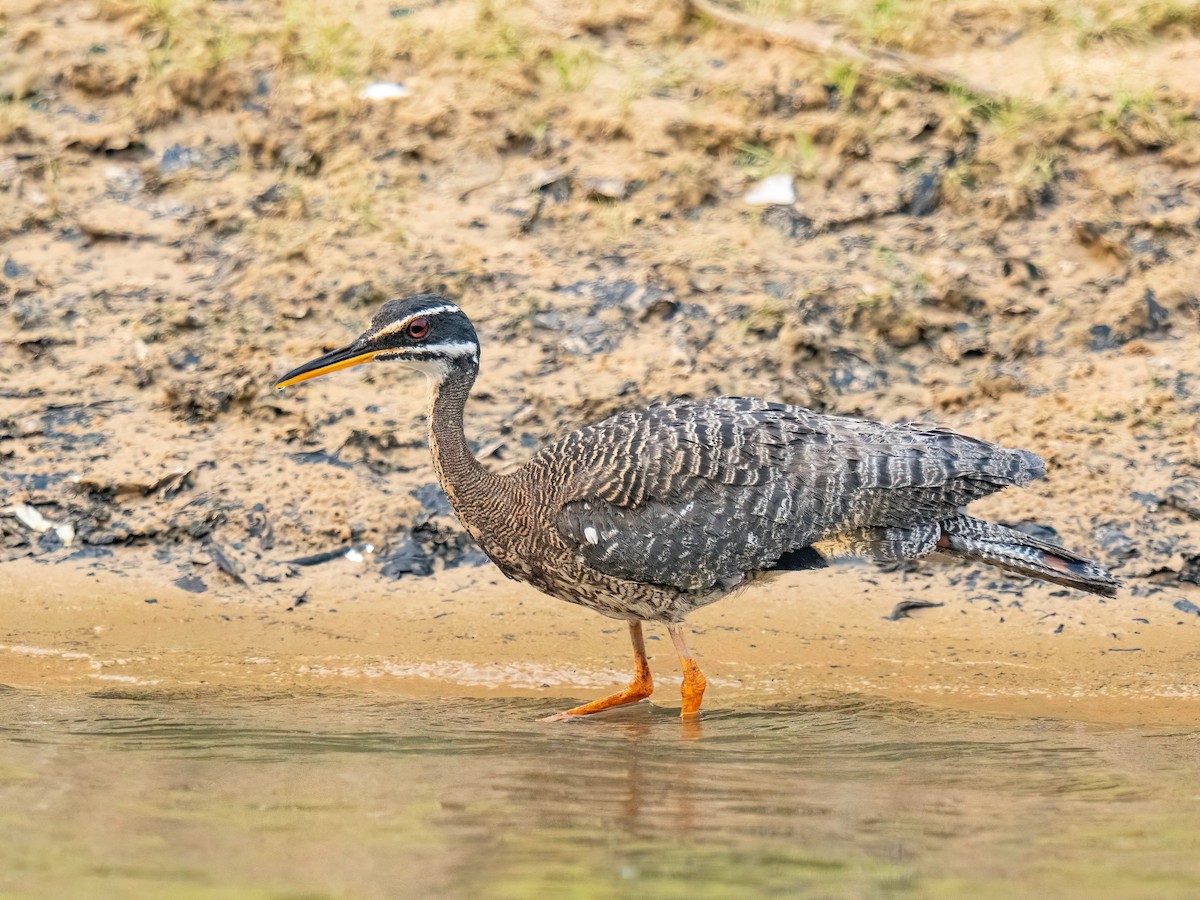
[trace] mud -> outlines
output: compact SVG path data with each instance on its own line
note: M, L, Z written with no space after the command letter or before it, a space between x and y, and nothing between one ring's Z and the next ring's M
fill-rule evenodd
M873 418L930 420L1043 455L1047 480L978 505L979 514L1042 531L1113 566L1129 587L1108 604L978 570L927 565L891 573L862 567L779 577L694 616L714 705L848 691L1005 712L1139 722L1196 722L1200 591L1200 367L1198 112L1190 59L1197 27L1185 18L1126 41L1081 34L1026 9L984 5L933 41L880 34L945 66L988 73L1007 106L877 76L687 15L678 7L486 4L313 6L53 4L25 1L5 9L0 46L0 560L0 683L238 687L267 681L296 692L343 680L367 691L591 695L621 681L627 650L618 626L504 581L473 547L436 492L424 440L425 385L381 364L276 396L269 385L284 369L356 334L384 297L421 290L444 290L472 314L484 342L484 370L468 411L468 429L489 466L512 468L559 432L618 410L672 397L746 393ZM796 203L755 209L741 199L763 176L794 173ZM409 96L381 103L360 99L358 89L375 80L404 83ZM671 654L656 658L660 702L675 703ZM894 606L910 599L944 604L889 621Z

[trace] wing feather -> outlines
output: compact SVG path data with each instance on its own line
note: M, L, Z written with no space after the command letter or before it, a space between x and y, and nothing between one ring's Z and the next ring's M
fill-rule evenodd
M1042 460L1027 451L1010 450L942 428L911 424L889 425L865 420L822 415L803 408L744 398L725 398L700 402L681 402L623 414L569 434L530 463L551 470L563 488L556 527L592 567L616 577L699 592L740 579L746 572L771 568L785 553L866 529L909 529L950 518L969 502L1012 484L1022 484L1043 474Z

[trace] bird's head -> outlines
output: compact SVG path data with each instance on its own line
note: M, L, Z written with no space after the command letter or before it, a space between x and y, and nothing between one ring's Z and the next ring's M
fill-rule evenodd
M437 295L423 294L386 302L378 311L367 330L349 345L329 352L292 370L276 382L276 390L342 369L373 361L397 361L426 374L436 382L444 382L456 373L475 375L479 362L479 345L476 333L469 319L456 305Z

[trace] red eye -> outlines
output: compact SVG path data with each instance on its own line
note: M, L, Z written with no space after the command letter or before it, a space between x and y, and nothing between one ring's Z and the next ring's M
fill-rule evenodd
M423 316L418 316L408 323L406 330L408 336L415 340L423 340L428 334L429 327L427 318Z

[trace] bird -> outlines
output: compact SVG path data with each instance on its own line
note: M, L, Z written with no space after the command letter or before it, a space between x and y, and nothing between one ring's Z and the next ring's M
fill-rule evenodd
M836 416L757 398L682 399L622 413L567 433L508 474L494 472L475 458L463 428L466 402L480 370L480 342L470 318L455 303L437 294L423 293L386 301L359 337L288 372L275 383L278 390L361 363L396 362L425 374L430 385L427 428L435 473L460 522L503 574L558 598L628 623L635 668L630 684L611 695L547 717L543 722L572 719L644 700L654 691L642 625L664 624L678 655L682 672L681 717L698 715L707 683L688 645L684 619L690 614L771 573L820 569L841 556L893 563L937 553L964 558L1105 597L1115 596L1120 580L1095 562L1049 541L966 514L967 504L1011 485L1024 485L1046 474L1043 461L1030 451L1010 449L937 426Z

